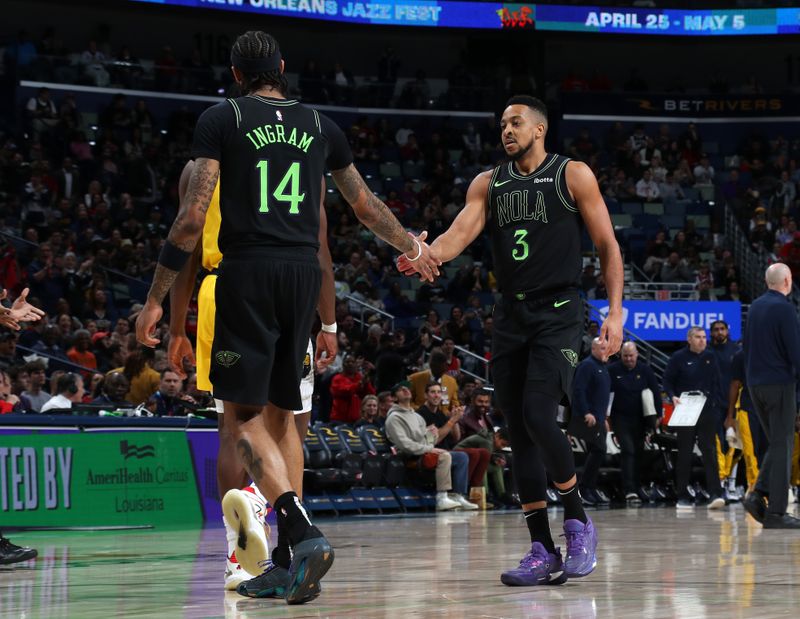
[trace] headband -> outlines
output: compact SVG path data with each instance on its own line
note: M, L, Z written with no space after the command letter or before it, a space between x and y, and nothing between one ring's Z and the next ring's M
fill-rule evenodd
M232 52L231 55L231 64L244 73L249 75L264 73L280 69L282 57L278 51L270 57L252 58L244 57Z

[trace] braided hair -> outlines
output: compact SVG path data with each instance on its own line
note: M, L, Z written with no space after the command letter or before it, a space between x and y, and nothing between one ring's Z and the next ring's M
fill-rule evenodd
M231 52L244 58L268 58L280 53L278 42L273 36L262 31L249 31L237 37ZM265 86L270 87L278 91L285 97L288 93L288 82L285 76L279 69L255 74L247 74L242 71L243 81L241 87L242 93L251 93Z

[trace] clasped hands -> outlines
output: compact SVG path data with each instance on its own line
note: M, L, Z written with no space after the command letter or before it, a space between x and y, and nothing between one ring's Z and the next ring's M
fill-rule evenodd
M397 260L397 267L400 272L407 276L413 276L416 272L422 281L433 282L439 275L439 267L442 263L438 256L438 252L424 241L427 237L427 231L424 231L417 236L409 232L409 236L416 241L412 252L401 254Z

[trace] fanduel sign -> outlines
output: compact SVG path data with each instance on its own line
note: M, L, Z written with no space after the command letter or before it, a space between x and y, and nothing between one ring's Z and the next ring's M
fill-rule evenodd
M741 339L741 304L737 302L666 301L623 301L623 327L644 340L661 341L682 341L686 339L688 329L693 326L700 326L708 331L715 320L724 320L730 326L730 339L735 340ZM591 301L591 305L604 318L608 310L608 301Z

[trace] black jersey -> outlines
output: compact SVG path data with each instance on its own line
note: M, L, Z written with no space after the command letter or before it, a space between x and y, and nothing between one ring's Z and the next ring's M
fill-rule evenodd
M328 118L294 100L286 100L250 95L233 99L229 99L206 110L199 119L195 132L192 156L210 158L220 162L220 207L221 219L218 242L220 251L225 255L233 250L246 250L261 247L299 247L318 248L319 216L322 180L326 167L334 170L344 168L352 162L352 155L346 138L340 128Z
M507 295L553 291L577 286L581 272L581 240L582 220L577 207L567 188L565 171L569 158L548 153L541 165L532 173L526 176L519 173L513 162L504 163L493 171L488 192L488 218L495 270L499 290Z

